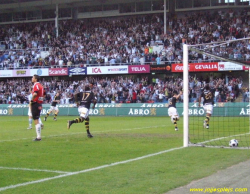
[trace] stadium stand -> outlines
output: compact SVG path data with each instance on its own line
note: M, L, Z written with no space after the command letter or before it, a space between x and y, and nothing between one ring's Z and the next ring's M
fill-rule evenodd
M250 13L247 9L237 10L227 9L229 10L217 11L190 12L183 14L177 15L176 19L168 21L168 31L164 35L163 22L163 14L153 14L112 18L100 18L72 20L65 20L60 22L59 36L57 39L54 29L54 23L50 22L28 23L2 26L0 37L1 43L4 48L0 55L0 69L7 69L48 67L57 67L79 65L103 65L126 64L156 64L156 58L159 57L161 62L170 63L177 63L182 62L182 43L195 44L199 44L238 39L248 37L250 32ZM250 45L249 41L241 41L225 46L217 47L213 53L226 58L237 60L250 61ZM212 61L216 61L214 58L194 52L189 55L190 62ZM154 48L159 45L163 46L161 50L153 52Z
M97 66L116 65L165 64L182 63L183 52L182 47L183 43L198 44L230 40L249 37L250 29L250 10L244 7L227 9L214 9L179 12L173 14L169 13L167 19L167 32L164 34L164 13L141 14L135 15L129 14L124 16L95 18L67 19L59 21L59 37L55 31L55 21L49 21L29 22L2 24L0 34L0 69L4 70L42 68ZM73 93L81 90L83 85L94 82L94 89L98 98L98 102L132 102L133 90L137 95L136 102L152 102L167 101L173 90L179 90L182 86L182 79L178 74L172 77L167 75L153 82L142 76L139 80L128 76L116 76L107 78L97 77L90 77L85 80L73 80L66 78L60 81L52 79L44 79L43 83L48 93L46 100L47 104L57 90L62 91L62 104L71 102ZM31 82L26 79L9 79L1 82L0 89L0 103L26 103L26 96ZM224 81L216 98L216 102L235 101L240 95L243 102L249 100L249 94L242 93L248 90L241 77L228 75L224 77ZM250 61L250 41L240 41L239 42L216 48L212 51L217 55L231 59ZM196 101L204 84L204 81L209 81L212 86L218 77L207 78L191 75L190 80L190 102ZM216 61L214 58L191 51L189 56L190 62L196 63ZM165 97L159 99L159 94Z
M59 80L52 79L50 80L43 80L42 82L47 93L44 103L50 103L54 95L59 91L62 96L61 104L74 103L73 94L82 90L86 84L93 84L93 90L98 99L98 103L128 103L133 102L133 92L136 92L136 98L134 102L166 102L171 97L174 90L182 90L183 80L179 77L168 76L163 80L158 79L156 83L151 83L146 76L139 80L132 78L129 76L111 76L110 78L96 77L86 77L86 79L82 80L69 81L65 79ZM32 84L31 80L16 78L18 79L10 79L0 82L0 104L24 104L28 103L27 97L29 94L29 89ZM249 101L249 96L248 87L243 87L243 81L241 77L233 77L227 76L222 84L218 88L218 94L215 98L215 102L234 102L240 95L243 96L242 101ZM196 102L204 85L208 78L211 86L214 86L218 78L214 77L210 77L205 79L201 78L197 78L190 76L190 93L189 98L190 102ZM184 98L180 97L180 102L182 102ZM233 96L229 96L232 92Z

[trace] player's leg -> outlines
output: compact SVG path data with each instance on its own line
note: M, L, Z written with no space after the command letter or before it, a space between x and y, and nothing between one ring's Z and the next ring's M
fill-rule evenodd
M67 128L70 129L70 126L74 123L82 123L83 122L85 118L84 118L80 116L80 117L73 120L69 120L67 124Z
M55 107L54 114L54 120L57 121L57 116L59 112L59 111L58 107Z
M42 130L44 127L44 126L40 117L39 118L39 122Z
M83 107L78 107L78 111L80 115L80 118L77 118L73 120L69 121L68 120L67 127L69 130L70 128L70 126L74 123L81 123L86 119L85 125L87 132L87 136L91 138L92 137L93 137L90 132L89 129L89 117L88 119L89 110L87 108Z
M89 127L89 122L90 120L88 116L85 120L85 127L87 132L87 136L90 138L94 137L93 136L90 132Z
M177 111L177 114L175 116L175 124L176 122L175 127L175 131L178 131L177 122L178 120L179 122L179 115Z
M73 120L69 120L67 124L67 128L70 129L70 126L74 123L81 123L83 122L86 117L87 119L88 113L87 115L85 114L89 112L88 111L88 109L84 107L78 107L78 110L80 117Z
M209 129L209 124L210 118L212 114L213 110L213 105L205 105L204 107L205 113L206 111L206 116L203 124L204 128Z
M40 115L41 109L42 109L41 104L36 103L32 105L32 115L35 125L37 137L33 140L36 141L41 141L41 126L39 122Z
M203 128L206 128L208 119L207 118L207 109L208 109L207 105L203 105L203 108L206 114L206 116L203 122Z
M50 107L49 111L47 113L44 118L44 121L46 121L48 116L50 115L52 111L52 107Z
M205 121L207 130L208 128L209 130L209 123L211 115L212 114L207 113L206 116Z
M29 121L29 127L26 129L32 129L32 120L33 122L31 110L30 106L28 111Z
M177 122L179 120L179 116L178 115L174 115L173 117L173 121L175 122L173 122L175 127L175 131L178 131Z
M168 114L170 118L172 123L174 123L173 117L173 113L172 108L168 108Z
M32 120L33 122L32 116L29 116L29 127L26 129L32 129Z
M168 113L171 118L171 122L173 123L175 127L175 131L178 131L177 122L179 119L179 115L176 108L172 107L171 106L168 110Z

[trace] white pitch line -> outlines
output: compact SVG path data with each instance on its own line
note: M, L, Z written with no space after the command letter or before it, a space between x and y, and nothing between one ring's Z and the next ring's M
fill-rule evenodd
M240 134L234 135L223 137L213 139L202 142L198 143L200 144L209 143L210 142L219 140L224 139L231 137L235 137L239 136L246 135L250 134L250 133L243 133L245 134Z
M70 173L72 172L58 171L48 170L44 169L46 170L39 169L35 169L23 168L9 167L1 167L0 165L0 169L15 170L31 171L35 171L39 172L37 171L46 172L56 173L63 174Z
M139 157L132 159L127 160L104 165L97 167L84 170L75 172L72 172L56 176L52 177L29 182L17 184L16 185L12 185L0 188L0 191L4 191L9 189L13 189L18 187L25 186L37 183L41 183L47 181L57 179L74 175L76 175L84 173L101 169L109 167L114 166L121 164L125 164L131 162L136 161L147 158L158 155L173 151L185 148L183 147L176 147L178 148L174 148L166 150L152 154L147 155L140 157Z
M6 142L17 141L21 140L32 139L30 138L19 138L21 139L17 139L5 140L0 140L0 144L2 142Z
M167 125L162 125L160 126L152 126L139 128L125 129L110 130L104 131L95 131L96 134L108 132L121 131L125 131L134 130L143 129L152 128L163 127ZM79 132L77 133L71 133L61 134L55 135L43 136L44 138L57 137L64 136L73 135L85 133L86 132ZM4 140L0 140L0 144L2 142L9 142L23 140L32 139L30 138L21 138L19 139Z

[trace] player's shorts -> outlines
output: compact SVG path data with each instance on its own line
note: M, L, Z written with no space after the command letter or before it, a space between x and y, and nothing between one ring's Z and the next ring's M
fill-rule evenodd
M203 107L206 113L211 114L212 116L213 110L213 105L211 104L204 104Z
M33 120L36 120L40 118L40 114L42 109L42 104L38 103L33 103L31 106L31 111L32 109L31 113L32 111L32 116Z
M87 107L80 107L82 106L78 107L78 111L81 118L82 117L86 119L88 117L89 113L89 109L85 108Z
M28 112L28 116L31 117L32 117L31 108L29 106Z
M59 110L57 106L50 106L50 109L47 111L52 112L58 112L58 110Z
M174 107L169 107L168 110L168 115L172 118L178 118L179 120L179 115L176 108Z

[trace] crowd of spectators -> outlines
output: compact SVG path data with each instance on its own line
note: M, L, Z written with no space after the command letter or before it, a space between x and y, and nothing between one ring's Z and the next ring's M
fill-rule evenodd
M180 13L167 17L167 33L164 33L164 24L163 14L152 14L121 17L66 20L59 22L59 38L56 37L54 22L42 22L2 25L0 33L0 43L5 49L0 52L0 69L29 68L36 66L55 67L61 67L85 64L90 65L141 64L182 62L183 51L181 46L185 43L192 44L214 43L220 41L236 40L250 36L250 11L248 7L244 9L233 9L215 10ZM73 94L83 89L85 84L92 84L99 103L152 102L167 102L174 90L182 90L183 79L177 76L166 77L162 79L157 79L153 82L146 77L140 79L140 81L131 76L118 76L113 78L89 77L84 80L75 81L61 80L45 80L41 81L47 92L45 103L49 103L57 91L60 91L62 97L61 104L73 103ZM27 97L32 81L20 79L10 79L4 82L0 82L0 103L11 103L20 104L27 103ZM244 91L242 87L243 82L240 77L235 78L230 76L225 78L215 93L215 102L233 102L241 93L244 101L249 101L249 92L247 87ZM216 47L211 46L210 52L216 55L236 60L250 61L250 41L243 40L224 44ZM196 102L206 81L213 87L219 78L214 77L206 78L190 76L189 85L189 102ZM188 58L193 62L210 61L215 59L207 55L191 51ZM156 45L163 45L163 49L156 53L152 47ZM199 49L207 49L201 45Z
M84 90L84 85L91 85L92 90L96 96L98 103L167 103L168 99L172 97L174 91L179 91L183 89L183 80L181 77L167 76L163 79L155 79L153 83L152 80L148 80L148 77L143 77L139 79L129 76L117 76L108 78L98 77L87 77L83 80L68 81L63 79L59 80L53 80L55 79L41 81L46 91L46 95L44 103L51 103L51 101L57 92L60 92L61 96L61 100L60 104L65 104L74 103L74 94ZM27 80L18 78L0 82L0 104L27 104L28 102L29 89L32 85L31 80ZM240 95L243 97L243 101L249 101L249 95L248 88L243 88L243 81L241 77L237 77L226 76L218 87L215 92L215 102L234 102ZM190 76L189 79L189 102L196 102L200 95L203 87L207 82L213 89L220 78L211 76L206 78ZM181 96L179 101L183 102L183 96Z
M219 41L223 41L239 39L249 37L250 33L250 10L248 8L240 10L236 9L215 10L180 13L167 17L167 33L164 34L164 23L163 14L154 14L120 17L70 20L59 21L59 38L56 37L54 22L42 22L2 25L0 33L0 41L6 50L0 52L0 68L4 69L23 68L38 66L54 67L55 66L68 66L85 64L89 65L124 64L147 64L165 62L182 62L183 51L182 48L183 43L193 44L213 43ZM250 41L237 41L212 48L209 52L227 58L237 60L250 60ZM194 62L211 61L215 59L207 55L191 51L188 58ZM153 51L153 45L163 45L163 49L157 53ZM205 49L203 45L199 49Z

